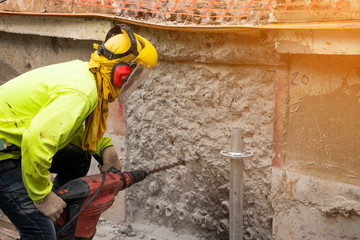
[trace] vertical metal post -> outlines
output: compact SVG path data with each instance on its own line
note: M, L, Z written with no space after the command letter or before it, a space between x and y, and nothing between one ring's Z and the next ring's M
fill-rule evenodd
M243 158L236 159L232 158L230 160L230 224L229 228L230 240L243 240ZM244 139L243 141L244 134L244 130L237 128L232 128L231 135L231 146L230 151L233 153L244 153Z
M254 154L250 152L245 152L244 130L240 128L234 127L231 131L231 143L230 150L223 150L220 152L222 155L230 158L230 191L229 195L230 200L229 207L229 220L230 224L229 229L230 240L243 240L243 173L244 159L250 157Z

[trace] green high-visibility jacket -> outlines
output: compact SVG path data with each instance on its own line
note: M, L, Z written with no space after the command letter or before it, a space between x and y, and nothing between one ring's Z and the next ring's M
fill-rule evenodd
M96 85L94 76L88 69L88 63L78 60L68 62L47 66L30 71L19 76L0 86L0 137L7 145L20 147L21 151L0 151L0 160L12 158L19 159L21 153L21 164L23 181L29 196L35 202L41 202L45 196L49 194L53 186L49 178L49 169L51 165L53 155L59 150L70 143L81 147L84 133L84 120L93 110L98 102ZM110 138L103 137L97 145L97 151L90 154L100 154L102 150L111 145Z

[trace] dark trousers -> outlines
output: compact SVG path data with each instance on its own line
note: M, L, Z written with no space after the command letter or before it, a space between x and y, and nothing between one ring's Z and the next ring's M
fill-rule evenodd
M0 208L15 226L19 232L22 240L56 240L56 235L54 226L50 219L41 213L35 206L29 197L22 181L21 168L21 161L19 160L10 159L0 161ZM71 180L80 177L85 176L89 170L91 157L88 153L79 148L72 145L69 145L57 152L53 158L52 164L50 170L51 173L57 173L57 175L53 182L53 190L61 186Z

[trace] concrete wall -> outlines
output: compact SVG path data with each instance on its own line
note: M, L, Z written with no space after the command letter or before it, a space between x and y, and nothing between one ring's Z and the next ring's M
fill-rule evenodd
M360 115L359 109L360 104L359 97L360 91L359 56L311 55L298 54L290 56L289 71L278 72L276 99L276 106L274 143L276 154L273 163L273 173L272 186L274 213L273 233L275 239L358 239L360 235L358 226L360 222L360 196L359 151L360 135L358 131L360 126L357 120Z
M140 89L132 95L128 102L126 110L128 163L130 168L140 167L151 168L175 162L179 159L188 160L187 165L151 176L144 184L128 191L129 214L134 220L166 225L178 232L187 232L210 239L228 238L227 234L219 226L219 222L228 218L228 213L224 213L222 203L228 200L229 160L220 155L220 150L230 148L230 128L236 126L245 129L245 139L249 151L254 152L254 156L245 163L244 225L248 235L252 235L258 239L271 239L272 211L270 196L272 147L275 79L276 69L283 69L286 65L282 58L274 52L272 48L261 43L259 39L235 34L205 34L168 31L158 31L151 29L138 29L140 33L148 36L160 53L160 62ZM201 224L207 217L211 219L209 225ZM186 212L185 219L178 215ZM167 213L166 207L175 209Z

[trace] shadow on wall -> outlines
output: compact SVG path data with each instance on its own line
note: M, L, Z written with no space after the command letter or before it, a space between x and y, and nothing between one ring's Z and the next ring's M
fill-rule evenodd
M1 85L15 77L19 75L20 74L16 71L9 65L1 61L0 62L0 85Z

